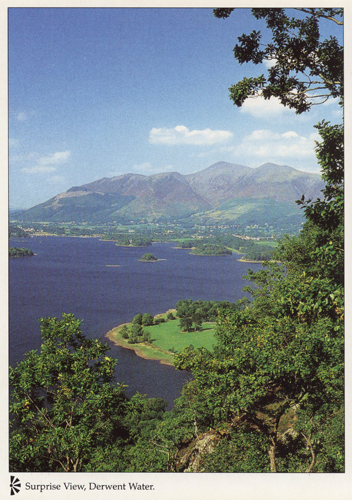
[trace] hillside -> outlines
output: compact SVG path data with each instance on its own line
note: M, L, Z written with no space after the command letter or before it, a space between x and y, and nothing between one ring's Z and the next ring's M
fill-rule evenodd
M283 166L267 163L255 169L240 165L223 162L218 162L201 171L187 175L171 172L148 176L133 174L127 174L110 178L105 178L79 186L75 186L43 203L16 214L16 219L25 221L80 222L103 223L116 221L122 223L130 220L147 221L161 221L191 218L191 221L204 224L229 220L250 221L269 213L284 217L296 216L300 212L294 202L304 194L306 198L317 198L324 185L319 175L299 171L287 166Z

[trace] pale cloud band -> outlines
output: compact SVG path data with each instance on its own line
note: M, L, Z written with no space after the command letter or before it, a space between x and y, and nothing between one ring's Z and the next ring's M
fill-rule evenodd
M67 162L70 156L70 151L66 151L64 152L57 152L45 157L41 157L38 161L39 164L44 165L58 164Z
M152 165L150 162L143 162L145 163L137 164L133 165L132 170L138 173L146 175L151 175L161 173L169 172L173 170L173 169L172 165L162 166L160 167Z
M26 121L28 118L28 116L26 112L21 112L19 113L18 113L16 118L17 118L18 121Z
M250 135L246 136L240 145L235 148L235 153L258 157L268 159L273 159L278 158L282 159L289 158L312 158L316 155L314 151L315 141L320 137L316 132L307 137L301 136L293 131L288 131L282 134L273 132L269 130L255 130Z
M292 114L296 113L291 109L282 105L277 97L273 97L270 99L265 99L261 96L246 99L240 109L242 113L245 113L253 116L257 118L263 118L281 115L284 114Z
M43 173L47 173L54 172L56 169L56 167L53 167L41 165L35 165L37 166L29 167L25 167L21 169L21 172L31 174Z
M54 172L56 169L56 167L52 165L62 164L67 162L71 155L70 151L66 151L62 152L56 152L50 155L41 157L37 160L36 165L32 167L25 167L21 169L22 172L31 174L42 173L47 173Z
M150 144L175 145L211 145L225 142L234 135L231 132L222 130L213 130L209 129L199 130L190 130L182 124L171 129L165 128L154 128L150 131L149 140Z

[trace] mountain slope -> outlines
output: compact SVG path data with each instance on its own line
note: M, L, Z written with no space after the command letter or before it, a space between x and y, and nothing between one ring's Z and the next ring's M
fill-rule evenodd
M279 166L271 163L267 163L255 169L223 162L219 162L200 172L186 176L195 191L199 194L215 208L227 200L238 198L254 198L258 199L269 198L279 201L291 202L299 198L305 193L306 197L316 198L323 186L320 176L296 170L287 166Z
M172 220L190 217L201 220L232 220L241 219L249 213L256 214L275 210L286 216L297 213L298 209L294 202L303 195L314 199L319 196L323 185L320 175L302 172L289 167L267 163L255 169L240 165L223 162L219 162L199 172L187 175L182 175L176 172L170 172L147 176L135 174L126 174L111 178L104 178L80 186L76 186L35 207L17 214L16 219L21 220L34 221L79 222L83 221L92 222L125 221L131 219L154 221L168 219Z
M244 181L251 173L252 169L241 165L234 164L223 162L218 162L203 170L194 174L187 175L186 178L194 190L214 207L223 201L234 197L236 192L240 187Z

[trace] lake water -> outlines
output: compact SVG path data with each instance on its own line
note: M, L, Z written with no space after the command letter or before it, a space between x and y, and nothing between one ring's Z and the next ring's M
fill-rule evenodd
M10 364L14 364L21 360L27 351L40 348L41 341L38 318L48 316L60 318L62 313L73 313L78 319L83 319L82 330L87 337L101 339L111 347L110 355L119 359L115 379L128 385L127 395L131 395L138 391L151 397L161 397L169 402L168 409L172 406L173 400L179 396L183 384L190 379L190 374L176 371L173 367L140 358L132 351L116 346L105 337L106 333L119 324L133 320L134 314L147 312L154 315L174 307L179 299L206 300L228 300L234 302L245 294L241 290L246 283L242 278L248 268L259 269L262 265L237 262L238 256L210 257L190 255L188 250L173 249L175 243L157 243L148 248L131 248L119 247L113 242L106 242L93 238L75 238L48 236L25 239L10 239L10 246L30 248L36 255L30 258L11 259L9 265L9 299L10 303L9 326ZM144 263L137 260L147 251L151 251L160 261L153 263Z

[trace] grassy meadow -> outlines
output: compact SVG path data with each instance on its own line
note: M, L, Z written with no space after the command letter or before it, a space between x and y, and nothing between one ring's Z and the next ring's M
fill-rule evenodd
M163 363L169 364L173 364L174 353L179 353L185 347L192 344L195 348L204 347L211 350L214 343L215 323L203 323L201 331L181 332L180 330L179 319L171 320L166 320L167 313L156 316L159 318L164 318L166 322L156 325L143 327L143 329L150 333L151 337L151 344L143 343L131 344L121 336L120 331L123 325L118 326L107 334L108 338L119 345L130 349L135 350L136 354L144 358L149 359L158 360ZM126 326L130 327L132 323L127 323Z

